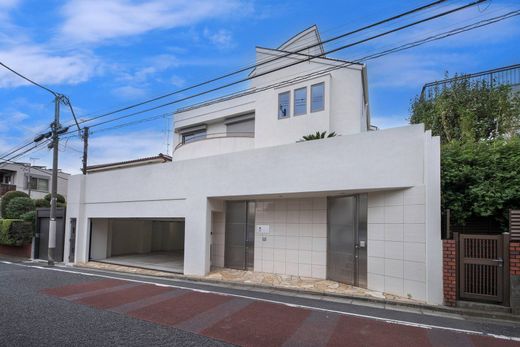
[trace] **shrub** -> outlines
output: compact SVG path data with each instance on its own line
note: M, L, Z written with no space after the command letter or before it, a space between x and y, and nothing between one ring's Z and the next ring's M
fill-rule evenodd
M6 217L6 210L9 203L12 199L19 197L30 197L26 193L19 191L10 191L3 195L1 200L0 213L5 219Z
M22 214L29 212L34 210L34 205L32 200L28 197L17 197L12 199L11 199L7 205L5 212L4 218L13 219L19 219Z
M59 194L57 194L57 203L60 203L65 204L66 202L66 201L63 195ZM51 197L51 193L50 193L46 195L45 195L44 199L48 201L50 205Z
M13 219L0 219L0 244L14 246L20 246L31 243L33 235L33 226L30 222L26 222L21 220Z
M24 221L32 223L33 226L37 225L36 224L36 211L33 210L20 215L20 219L24 220Z
M48 200L44 199L36 199L35 198L34 203L35 208L49 208L50 206L50 202Z

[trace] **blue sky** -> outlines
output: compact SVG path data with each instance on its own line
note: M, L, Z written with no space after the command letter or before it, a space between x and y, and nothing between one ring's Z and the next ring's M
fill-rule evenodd
M318 24L321 36L325 39L424 4L430 1L256 1L251 0L187 1L76 0L72 1L0 0L0 60L37 81L69 97L80 117L84 118L188 86L253 63L255 46L277 47L290 37L313 24ZM473 72L518 63L520 55L520 16L493 25L368 62L370 100L374 124L384 128L406 124L410 101L426 82L442 78L445 72ZM52 97L4 70L0 70L0 154L25 141L49 125L53 115ZM91 163L130 159L166 151L170 118L92 134L90 146ZM494 1L336 53L334 57L351 60L458 27L520 9L518 1ZM469 2L465 1L449 1L436 9L344 39L325 48L330 49ZM61 168L76 173L81 165L81 141L72 138L62 144ZM44 165L50 165L50 152L41 150L21 159ZM186 103L173 105L144 115L150 116L174 110ZM70 119L70 114L64 110L62 118L66 124Z

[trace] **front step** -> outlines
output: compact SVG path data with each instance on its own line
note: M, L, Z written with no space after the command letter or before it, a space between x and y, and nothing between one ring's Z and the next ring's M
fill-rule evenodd
M461 300L457 301L456 306L459 308L478 311L492 312L501 313L511 313L511 308L509 307L493 304L484 303L467 301L459 301Z

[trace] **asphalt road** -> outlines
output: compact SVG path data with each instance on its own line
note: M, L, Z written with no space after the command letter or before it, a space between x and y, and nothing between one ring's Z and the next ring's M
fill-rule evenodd
M375 305L360 305L301 296L214 286L202 283L163 279L154 279L131 275L65 268L50 269L27 264L11 264L0 261L0 346L83 346L122 345L126 346L185 345L207 346L211 345L292 346L358 346L520 346L520 325L513 323L476 321L438 314L433 315L382 308Z

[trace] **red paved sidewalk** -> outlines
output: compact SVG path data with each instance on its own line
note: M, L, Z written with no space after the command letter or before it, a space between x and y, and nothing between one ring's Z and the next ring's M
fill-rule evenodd
M342 314L291 306L275 303L226 295L178 289L150 284L143 284L119 280L98 280L81 284L43 290L44 293L80 304L128 315L140 319L193 332L238 345L251 346L434 346L519 346L516 342L484 336L464 334L440 329L428 329L385 322L379 320L349 316Z

